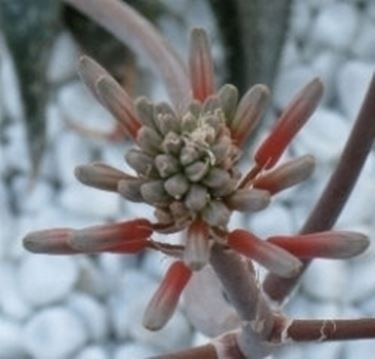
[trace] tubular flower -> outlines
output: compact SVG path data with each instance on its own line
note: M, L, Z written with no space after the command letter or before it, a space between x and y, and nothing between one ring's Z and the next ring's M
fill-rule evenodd
M203 29L193 29L191 37L188 71L182 66L182 74L190 73L190 92L183 95L178 105L173 97L174 107L164 102L156 104L144 97L132 101L125 91L98 63L86 56L82 57L79 65L80 75L97 100L111 112L135 143L124 158L135 173L129 174L101 163L79 166L74 173L81 183L100 189L117 192L131 202L144 203L154 207L156 221L152 224L146 218L77 230L63 229L34 232L25 237L24 246L31 251L59 254L96 253L102 251L121 253L136 253L144 249L154 249L178 258L168 272L146 311L144 323L148 328L158 329L164 325L173 313L180 295L194 270L199 270L209 261L211 247L215 245L234 250L256 261L278 275L286 277L295 275L301 267L300 258L315 256L334 257L336 248L340 253L337 257L356 255L367 247L367 239L350 232L325 233L314 237L275 237L263 242L253 234L241 229L230 232L227 227L233 211L254 212L262 210L268 206L273 195L308 178L314 167L314 157L307 155L277 166L279 159L296 134L306 122L316 107L322 94L322 85L319 79L314 79L299 92L281 115L269 135L255 153L254 164L247 173L241 174L238 164L248 138L261 118L268 104L270 92L265 85L256 84L239 100L238 89L229 83L216 91L214 83L214 68L207 35ZM154 231L169 233L181 231L186 239L182 246L155 242L151 237ZM328 245L329 238L334 240Z

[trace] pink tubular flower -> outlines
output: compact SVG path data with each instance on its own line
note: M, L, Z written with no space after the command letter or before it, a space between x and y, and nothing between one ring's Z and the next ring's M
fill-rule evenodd
M323 89L320 80L314 79L300 92L282 114L269 135L254 154L255 163L244 176L240 173L238 164L249 136L260 121L269 101L270 91L265 85L257 84L250 88L241 99L235 86L227 84L216 90L214 80L214 67L207 33L202 29L193 29L191 36L189 61L186 65L164 41L153 26L122 2L113 2L111 6L115 8L124 21L125 30L154 62L166 84L173 106L165 102L155 103L142 96L134 101L108 72L92 59L84 55L80 60L79 71L82 79L98 101L110 111L135 144L124 157L133 172L129 174L101 163L79 166L74 173L83 184L103 190L117 192L128 201L150 205L155 209L155 223L140 219L80 229L59 229L33 232L24 238L24 245L28 250L39 253L68 254L107 252L122 253L136 253L144 249L158 250L180 259L173 263L147 308L144 319L145 326L152 330L160 329L173 314L179 298L193 271L201 269L209 260L211 248L218 245L223 250L232 249L256 261L278 275L286 277L295 275L301 267L300 257L322 256L337 257L353 256L364 250L368 242L366 238L352 233L339 232L295 237L297 238L274 237L264 242L253 234L241 229L230 231L228 225L233 211L254 212L265 209L270 203L273 195L308 178L313 171L314 163L312 156L307 155L277 166L278 161L293 138L306 122L318 104ZM156 242L150 237L154 231L167 234L180 231L185 234L183 246ZM107 11L100 14L109 21Z
M192 272L182 261L175 261L170 267L167 272L158 289L152 298L146 309L144 316L143 323L145 327L151 330L157 330L163 327L168 321L173 314L177 306L180 295L190 279Z

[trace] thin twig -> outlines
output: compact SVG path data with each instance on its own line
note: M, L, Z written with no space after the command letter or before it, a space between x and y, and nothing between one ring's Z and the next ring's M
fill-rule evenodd
M303 342L316 341L320 342L346 340L361 339L375 339L375 318L364 318L362 319L352 319L326 320L322 319L312 320L296 320L285 322L288 325L275 325L274 331L271 336L270 341L283 344L284 342L286 344L291 341L298 342Z
M301 233L308 233L329 230L334 225L350 195L363 167L367 157L370 152L375 136L375 75L373 77L357 119L345 146L338 165L318 202L301 230ZM301 276L308 266L310 262L305 260L303 269L296 277L285 279L272 274L268 275L265 280L263 286L265 293L274 301L281 303L285 300L297 284Z

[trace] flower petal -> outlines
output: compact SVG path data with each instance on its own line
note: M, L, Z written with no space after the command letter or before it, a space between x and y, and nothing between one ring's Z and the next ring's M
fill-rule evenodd
M316 78L306 85L296 96L291 103L290 103L274 126L270 134L257 150L255 156L256 163L261 167L267 169L273 167L281 156L288 145L297 133L307 121L316 108L323 93L323 86L320 80Z
M185 263L190 269L195 270L200 270L208 262L210 254L209 229L206 223L200 220L197 220L191 224L187 231L187 235L185 249L183 255L183 259Z
M121 180L133 178L133 177L108 165L101 163L91 163L93 164L83 165L76 167L74 173L76 177L80 182L84 184L98 189L117 192L118 183Z
M138 130L141 126L134 109L132 101L124 89L110 76L101 76L96 83L96 92L101 102L113 115L117 119L124 129L127 135L133 139L136 139Z
M289 161L282 165L255 178L253 185L256 188L268 190L272 195L276 193L293 186L307 179L313 173L315 166L315 160L313 156L309 155L305 155L293 160Z
M253 234L244 230L235 230L227 236L228 245L233 249L242 254L254 260L266 268L273 273L281 277L286 277L286 278L295 276L300 271L302 264L295 256L284 250L266 241L261 240Z
M69 241L74 231L69 228L55 228L57 229L44 230L32 232L26 235L23 240L23 244L26 249L32 252L37 253L60 254L76 254L81 252L77 250L72 248Z
M353 257L365 251L369 245L369 241L367 237L359 233L346 231L328 231L303 235L289 236L273 236L267 239L269 242L282 248L300 258L315 258L315 257L336 259Z
M248 137L261 118L269 102L270 92L266 85L258 84L250 88L240 101L235 115L233 120L230 124L231 134L237 145L240 147L244 144Z
M265 208L269 205L270 201L270 194L268 191L254 188L252 189L242 189L235 191L235 193L225 198L225 202L230 209L235 210L246 212L254 212L259 211Z
M190 279L192 272L182 261L176 261L170 266L159 287L148 305L144 314L143 325L150 330L159 330L166 324L173 314L177 306L180 295Z
M203 28L194 28L191 33L190 52L189 62L191 83L193 92L193 98L203 102L206 98L214 93L214 68L207 34Z
M124 222L114 223L98 226L90 227L74 231L70 237L69 242L74 249L88 253L92 253L119 248L125 248L127 242L130 242L149 238L153 232L152 225L147 219L136 219L135 220Z

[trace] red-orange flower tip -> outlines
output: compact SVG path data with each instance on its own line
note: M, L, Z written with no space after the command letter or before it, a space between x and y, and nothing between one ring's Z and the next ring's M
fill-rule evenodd
M227 242L230 247L243 255L253 259L273 273L286 278L295 276L300 271L302 264L300 260L288 252L270 243L260 239L253 234L246 231L238 229L230 233L227 237Z
M173 314L177 306L180 295L190 279L192 272L182 261L176 261L170 266L159 287L152 298L145 311L143 321L143 326L150 330L159 330L166 324Z
M191 33L190 53L189 62L191 83L193 94L193 98L203 102L206 98L214 93L214 69L210 46L207 34L203 28L194 28Z
M268 239L269 242L282 248L300 258L314 258L318 257L323 258L337 259L350 258L362 253L369 247L369 239L364 235L356 232L344 231L328 231L316 233L292 236L273 236Z
M317 78L309 83L301 90L287 107L273 128L270 134L257 150L255 156L255 160L258 165L263 168L269 168L273 167L281 156L288 145L297 133L307 121L316 108L323 94L323 86L321 81Z
M145 247L147 243L143 241L150 237L153 231L151 223L145 219L136 219L131 221L107 224L105 225L90 227L74 231L69 239L72 248L84 252L92 253L104 251L116 251L125 253L127 248L128 248L129 253L133 253L140 246L141 249ZM137 243L132 243L134 241Z

